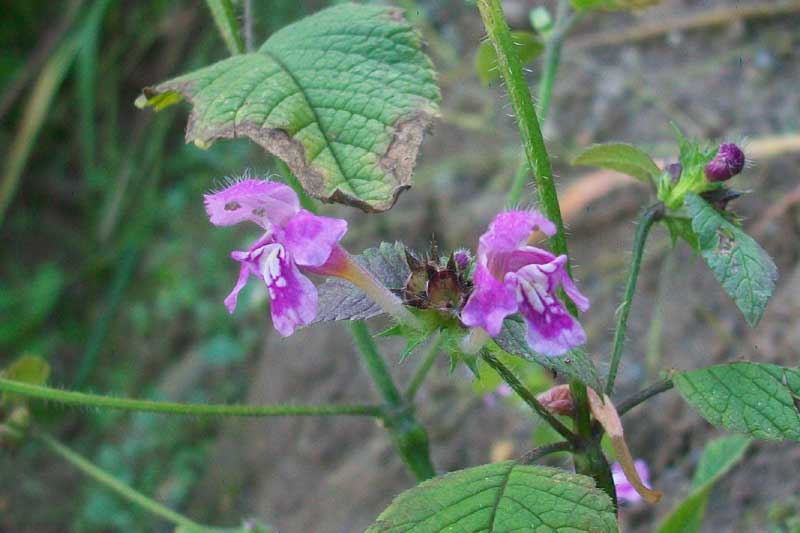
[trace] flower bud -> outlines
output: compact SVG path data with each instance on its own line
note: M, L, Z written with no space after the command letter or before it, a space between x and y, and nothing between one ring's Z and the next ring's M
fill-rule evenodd
M574 405L569 385L564 384L555 386L537 396L537 400L553 414L568 416L574 416Z
M469 251L465 249L461 249L454 252L452 257L460 272L462 273L466 271L468 267L471 260L471 255Z
M678 162L678 163L669 164L666 168L666 170L669 175L671 179L673 184L677 183L680 178L682 171L682 164Z
M740 173L744 167L746 160L744 152L734 143L722 143L716 155L706 166L704 170L706 176L709 181L714 182L725 181Z

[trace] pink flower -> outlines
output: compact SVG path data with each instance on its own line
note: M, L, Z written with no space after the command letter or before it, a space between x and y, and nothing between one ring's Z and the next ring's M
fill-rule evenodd
M642 497L633 485L627 479L620 464L615 462L611 467L612 475L615 486L618 502L625 503L636 504L642 502ZM649 476L649 470L644 460L638 459L634 461L634 468L645 485L651 487Z
M255 223L266 231L247 251L232 251L232 258L241 263L239 278L224 302L230 314L236 309L238 295L251 276L261 278L267 287L270 299L273 324L281 335L290 336L298 326L309 324L316 317L318 300L317 289L308 278L301 273L301 269L322 274L333 274L340 268L347 254L337 245L347 231L347 222L339 219L318 216L300 208L299 200L295 192L285 184L255 179L244 179L216 192L205 195L205 206L212 225L228 226L247 221Z
M506 211L497 215L479 241L476 267L473 280L474 290L462 311L461 320L466 326L483 328L491 336L499 335L506 316L520 312L527 324L527 341L533 350L548 356L558 356L586 342L585 333L579 322L568 312L555 293L560 284L578 308L584 311L589 307L589 300L580 293L566 270L567 257L563 255L557 257L545 250L528 245L529 238L536 228L549 236L555 234L555 226L538 211Z

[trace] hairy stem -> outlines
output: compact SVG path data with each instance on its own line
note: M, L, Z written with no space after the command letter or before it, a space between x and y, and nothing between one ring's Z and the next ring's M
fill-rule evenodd
M107 408L123 410L189 416L229 416L252 417L287 416L327 416L342 415L382 417L383 413L381 406L367 405L267 405L259 406L227 404L196 404L123 398L63 390L0 378L0 391L6 392L58 403L88 407Z
M396 386L381 355L378 350L365 323L361 321L356 321L351 324L351 332L368 372L386 405L384 421L394 443L406 465L419 482L436 476L430 457L428 436L424 427L419 424L414 415L412 405L407 403Z
M671 378L666 378L647 387L620 402L617 407L617 411L620 416L624 414L640 404L657 395L673 388L674 384Z
M525 79L509 28L505 20L499 0L477 0L478 7L489 37L495 47L499 69L505 82L511 104L514 110L527 162L532 170L540 201L546 215L556 226L557 232L550 240L550 247L556 255L567 254L567 246L561 213L556 191L550 162L541 132L540 125L530 92Z
M38 433L36 438L45 445L48 449L68 462L89 477L116 493L123 498L147 511L189 531L195 532L226 531L220 528L213 528L199 524L134 489L98 467L85 458L46 434Z
M423 383L437 358L441 350L445 337L438 333L430 346L427 353L420 364L412 378L405 392L405 397L409 402L413 401L420 387Z
M563 452L568 452L572 450L571 444L565 441L562 441L541 446L529 451L519 458L517 462L521 464L531 464L543 457L554 453Z
M611 396L621 357L627 328L627 322L634 295L647 238L652 225L664 215L664 204L658 203L647 208L642 214L638 223L634 239L631 263L622 302L618 310L618 316L612 346L610 366L605 388L605 393Z
M503 364L500 360L488 351L484 349L482 356L489 366L495 370L501 377L520 397L529 406L552 427L570 443L574 446L579 444L575 434L571 431L544 406L536 398L519 380L510 369Z
M506 84L511 104L516 116L525 155L533 174L540 203L547 217L555 224L557 231L549 240L550 249L557 255L569 255L561 213L549 158L534 105L499 0L478 0L477 4L488 35L496 51L500 71ZM581 444L573 455L577 472L592 476L599 486L616 501L615 492L610 470L598 442L591 438L591 428L588 399L585 385L574 380L570 385L576 412L576 426ZM561 290L567 308L573 315L577 315L577 307ZM569 260L566 265L567 272L572 273Z

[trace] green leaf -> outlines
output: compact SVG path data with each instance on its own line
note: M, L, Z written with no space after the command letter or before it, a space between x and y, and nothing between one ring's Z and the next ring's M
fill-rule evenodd
M685 400L698 410L701 415L712 424L757 438L773 440L790 439L800 441L800 370L769 364L746 362L737 362L676 374L673 379L676 387Z
M658 529L658 533L699 533L710 492L715 483L741 460L751 440L743 436L735 435L718 438L707 444L701 457L692 482L689 496L678 505L662 523Z
M338 278L330 278L318 287L318 313L313 323L340 320L364 320L382 314L384 311L360 289L349 282ZM399 242L391 243L383 242L377 247L367 249L362 254L355 256L355 260L373 274L378 281L391 290L398 290L403 288L410 273L405 257L405 246Z
M580 165L598 167L612 170L626 174L645 182L655 181L662 172L647 153L630 144L620 143L609 143L590 146L574 159L573 165Z
M613 503L604 492L596 488L590 478L547 467L518 464L512 460L453 472L425 482L399 495L370 528L366 533L389 533L479 531L498 533L529 531L616 532L617 526Z
M692 228L691 220L682 217L672 216L668 216L663 219L665 225L668 229L673 246L675 246L679 238L683 239L695 252L700 252L700 247L697 235Z
M498 336L494 338L494 344L505 352L537 363L547 368L555 371L571 379L575 379L598 391L602 390L596 369L587 353L581 348L574 349L562 356L550 357L535 352L531 350L525 338L526 325L512 317L504 321L503 328Z
M698 236L702 256L725 291L734 301L743 314L748 323L753 327L757 325L773 292L777 278L777 268L767 253L750 237L697 195L690 193L685 196L685 203L692 219L692 228Z
M50 371L49 364L39 356L25 355L15 360L13 363L0 372L0 377L16 381L38 385L44 385L49 377ZM24 397L5 392L2 397L2 403L24 401Z
M481 82L487 85L501 77L497 64L497 59L496 52L492 44L489 40L485 40L480 45L477 51L475 59L475 67ZM544 44L538 36L532 32L522 31L515 31L511 33L521 64L525 65L531 62L543 52L544 48Z
M440 97L430 60L420 49L420 38L397 9L380 6L342 4L322 11L286 27L272 35L258 51L232 57L202 69L146 89L137 101L139 107L151 106L158 110L185 98L193 105L187 128L186 137L203 148L222 138L248 137L284 161L309 194L324 201L346 203L370 212L390 209L401 192L411 186L412 173L423 134L436 112Z

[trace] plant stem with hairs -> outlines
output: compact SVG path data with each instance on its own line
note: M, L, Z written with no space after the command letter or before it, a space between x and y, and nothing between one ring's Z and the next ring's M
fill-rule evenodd
M515 46L499 0L478 0L477 4L488 36L496 50L498 66L506 85L510 101L516 117L524 152L533 174L541 206L546 216L555 224L557 231L549 240L551 251L557 255L567 255L568 251L561 213L549 158L532 98L526 82ZM577 472L589 475L615 500L615 491L609 466L598 443L593 439L586 385L573 380L570 385L576 413L575 428L581 440L581 446L573 455ZM574 316L578 310L572 301L565 297L565 305ZM565 267L571 273L569 261Z

